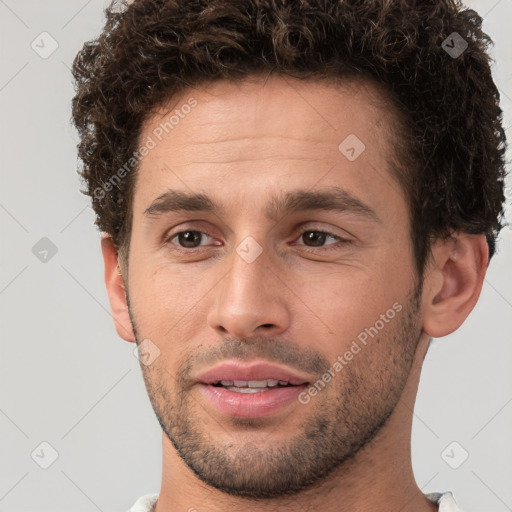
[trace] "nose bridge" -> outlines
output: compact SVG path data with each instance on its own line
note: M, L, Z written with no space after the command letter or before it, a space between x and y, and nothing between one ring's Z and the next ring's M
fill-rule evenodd
M261 327L268 329L272 328L274 333L284 330L288 327L289 319L289 314L282 287L276 280L275 271L269 269L271 262L261 245L251 236L247 236L238 244L233 252L231 260L231 267L222 281L216 300L215 306L209 314L209 323L213 328L229 331L233 336L244 337L252 336L255 330Z

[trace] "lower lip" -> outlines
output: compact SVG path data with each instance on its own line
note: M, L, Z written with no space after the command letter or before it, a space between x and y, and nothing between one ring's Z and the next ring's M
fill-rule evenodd
M242 393L226 389L222 387L205 384L200 384L201 390L211 404L221 412L231 416L247 418L252 418L268 416L274 413L292 402L297 400L299 395L306 387L306 385L273 388L263 392L249 393Z

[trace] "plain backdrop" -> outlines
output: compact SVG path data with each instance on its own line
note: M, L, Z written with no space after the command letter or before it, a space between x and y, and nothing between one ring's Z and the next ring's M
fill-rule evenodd
M0 50L1 166L0 208L1 238L0 283L1 372L0 377L0 510L12 512L126 511L140 495L160 490L161 462L161 431L148 399L133 345L122 341L115 332L103 280L100 240L88 198L79 192L76 152L78 137L70 123L72 90L70 67L74 57L85 41L97 37L103 27L104 0L35 1L25 0L0 0ZM413 423L412 452L415 478L424 492L451 490L464 512L503 512L512 510L512 269L512 229L503 229L497 254L491 263L478 305L458 332L433 342L425 361ZM494 40L495 79L501 91L509 140L512 115L511 31L512 5L508 0L465 2L484 16L484 28ZM510 180L506 196L512 200Z

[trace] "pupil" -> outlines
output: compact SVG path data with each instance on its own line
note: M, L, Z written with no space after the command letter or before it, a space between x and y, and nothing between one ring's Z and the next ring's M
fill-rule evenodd
M196 231L188 231L181 233L178 235L180 244L186 247L195 247L194 243L200 240L200 233ZM192 243L192 245L186 245L189 244Z
M305 236L305 241L309 242L313 242L314 247L315 246L317 245L321 246L325 241L325 234L317 231L308 231L302 236ZM319 243L315 245L315 242L321 242Z

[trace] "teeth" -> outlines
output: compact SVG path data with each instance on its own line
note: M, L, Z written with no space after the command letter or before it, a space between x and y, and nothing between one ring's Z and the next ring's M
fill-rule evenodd
M288 381L279 380L273 379L268 379L266 380L255 380L251 381L233 380L227 380L217 381L212 384L217 385L221 385L227 388L248 389L260 389L277 387L278 385L285 386L289 385ZM242 391L245 392L252 392L250 391Z
M260 388L267 387L267 381L265 380L263 381L248 381L248 387L253 388Z
M265 392L269 389L265 388L260 388L240 387L227 387L228 390L243 393L254 393Z

